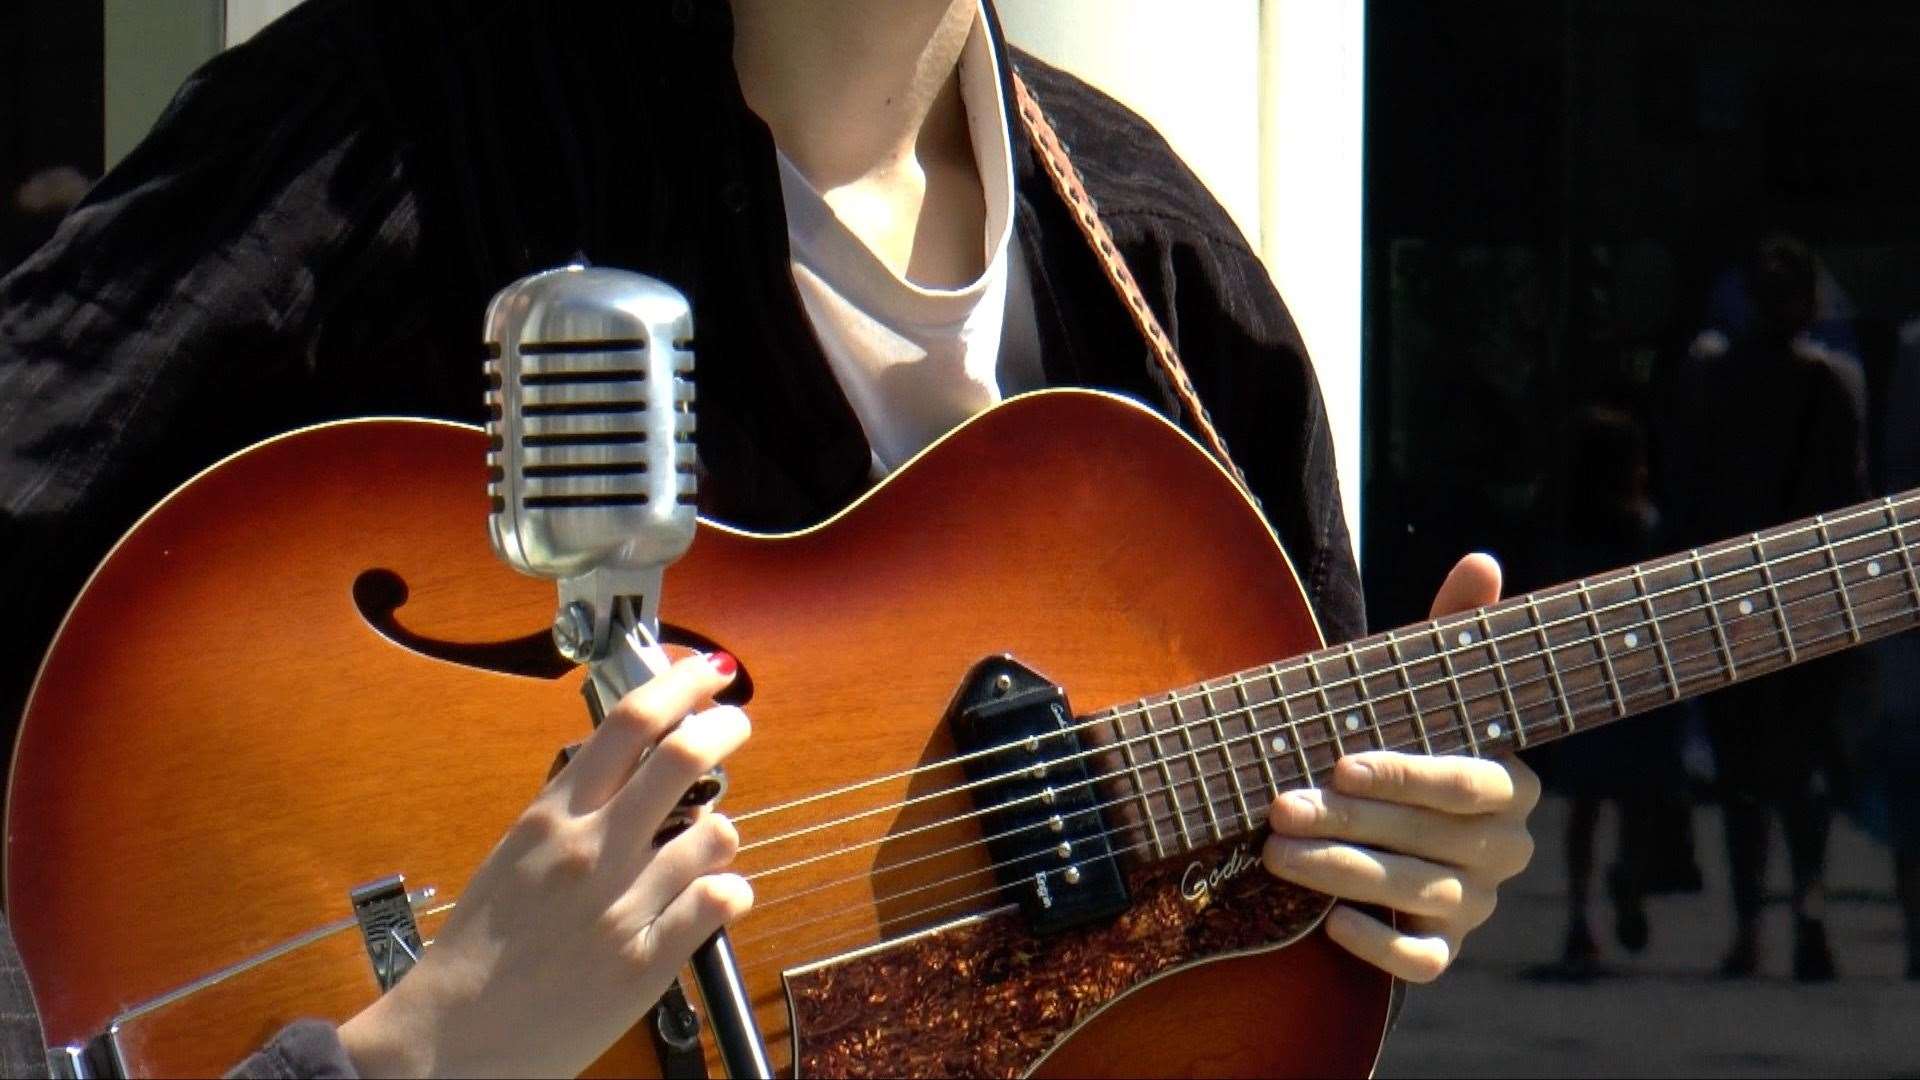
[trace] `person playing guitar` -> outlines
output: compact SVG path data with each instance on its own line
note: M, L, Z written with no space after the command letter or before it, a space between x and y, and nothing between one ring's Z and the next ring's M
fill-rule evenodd
M823 519L956 424L1024 388L1089 385L1136 397L1193 428L1215 425L1294 563L1329 643L1366 629L1323 408L1303 344L1268 276L1224 212L1149 125L1090 87L1009 46L985 0L678 0L639 4L313 0L192 77L149 138L99 184L46 246L0 283L0 522L7 559L0 599L43 642L86 571L136 515L197 469L261 437L322 419L383 413L478 420L481 391L471 332L488 296L511 280L575 258L644 270L686 290L699 316L701 512L755 530L793 529ZM415 974L337 1031L289 1033L243 1068L286 1075L343 1064L363 1074L578 1071L639 1016L707 932L748 908L746 885L722 872L735 842L719 813L654 853L643 841L688 782L747 738L745 715L709 703L731 674L725 655L689 660L633 693L497 846ZM1397 978L1424 983L1442 974L1533 850L1525 823L1540 785L1520 761L1372 752L1346 756L1328 788L1275 798L1261 861L1269 873L1358 904L1392 910L1394 922L1343 903L1324 922L1328 938ZM1197 415L1153 361L1022 121L1022 108L1043 110L1156 316L1190 363ZM1436 615L1497 600L1501 574L1489 557L1465 557L1436 593ZM16 705L39 651L20 649L7 664L0 699Z

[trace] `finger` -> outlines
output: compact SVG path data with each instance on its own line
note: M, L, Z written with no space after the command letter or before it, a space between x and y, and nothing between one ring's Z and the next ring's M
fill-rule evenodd
M1287 792L1275 800L1268 818L1276 833L1301 839L1330 839L1388 850L1505 879L1523 868L1533 852L1531 838L1523 826L1482 817L1462 817L1428 809L1347 796L1320 788Z
M1329 913L1324 924L1329 938L1352 954L1400 979L1415 983L1431 982L1447 969L1456 948L1443 936L1417 936L1402 933L1383 922L1345 905L1336 905Z
M1501 568L1493 557L1484 553L1472 553L1462 558L1450 572L1438 591L1432 604L1429 617L1436 618L1489 604L1499 599L1502 582Z
M651 841L692 784L743 743L750 733L750 724L744 712L733 706L718 706L689 716L650 752L618 792L608 799L604 808L609 845L633 845L635 850Z
M1427 756L1385 751L1367 751L1347 756L1336 763L1332 786L1343 794L1437 810L1453 814L1487 814L1502 813L1523 816L1532 803L1523 804L1519 775L1509 760L1454 756ZM1537 781L1527 769L1528 781L1537 788Z
M681 720L731 682L735 662L723 652L705 656L688 656L623 697L555 779L552 790L565 799L570 813L589 814L607 802L631 774L636 763Z
M1459 868L1440 865L1424 859L1329 841L1270 836L1262 847L1262 860L1269 872L1285 880L1338 898L1379 905L1412 915L1458 920L1465 916L1477 926L1479 912L1468 909L1483 903L1481 890L1471 889Z
M1541 780L1531 767L1516 756L1504 755L1497 760L1508 772L1516 793L1514 803L1521 816L1530 815L1539 803L1542 793Z
M730 864L738 848L738 834L730 820L719 813L707 813L692 822L684 831L655 852L647 852L651 857L628 890L637 911L657 914L698 878L721 871Z
M671 900L647 929L647 955L656 960L670 961L676 969L690 958L695 950L722 927L744 915L753 903L753 891L743 877L731 874L716 874L697 878Z

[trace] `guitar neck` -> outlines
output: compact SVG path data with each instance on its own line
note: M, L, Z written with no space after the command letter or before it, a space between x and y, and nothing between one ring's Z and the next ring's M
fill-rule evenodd
M1485 756L1533 747L1920 625L1920 579L1913 542L1920 539L1920 489L1315 652L1109 708L1088 718L1111 732L1119 799L1137 821L1141 849L1164 859L1261 829L1269 800L1283 790L1325 784L1338 758L1364 749Z

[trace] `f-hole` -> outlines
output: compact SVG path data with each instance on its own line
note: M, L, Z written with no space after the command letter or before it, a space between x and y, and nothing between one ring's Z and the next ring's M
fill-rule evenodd
M424 656L485 671L554 681L573 671L576 665L556 651L549 628L544 627L522 636L494 642L463 642L442 640L415 633L401 624L396 613L409 600L409 587L398 573L386 568L372 568L359 573L351 587L355 606L369 626L395 645ZM707 653L725 647L713 638L663 620L659 637L664 644ZM753 682L744 660L734 654L741 664L734 682L715 699L723 704L744 706L753 696Z

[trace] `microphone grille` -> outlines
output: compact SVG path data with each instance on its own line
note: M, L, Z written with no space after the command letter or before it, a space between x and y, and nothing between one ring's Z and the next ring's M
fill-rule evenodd
M670 562L690 545L697 518L692 323L690 307L681 293L655 278L611 268L571 266L522 278L496 295L486 315L490 530L497 553L522 572L567 578L601 566L637 566Z

